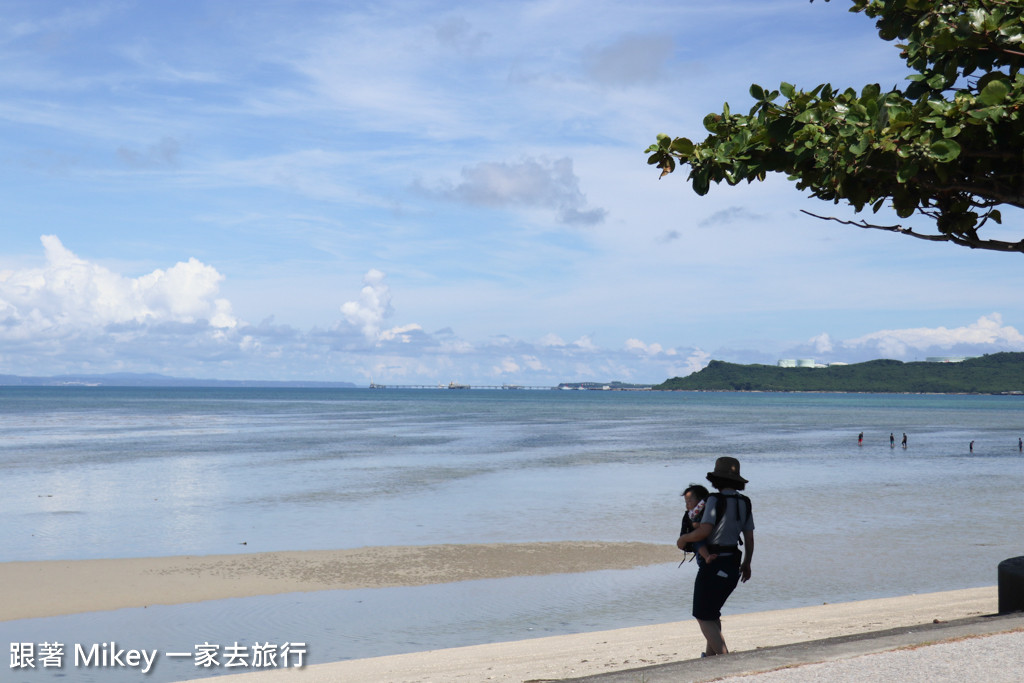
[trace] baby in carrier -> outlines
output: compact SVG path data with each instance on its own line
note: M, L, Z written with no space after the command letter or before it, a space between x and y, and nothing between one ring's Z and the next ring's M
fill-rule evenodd
M686 511L683 516L680 535L686 534L694 530L699 523L704 511L705 505L709 495L708 489L698 484L691 484L683 493ZM686 543L683 549L684 557L680 564L699 556L698 564L702 564L713 560L715 556L710 554L705 541ZM695 554L688 557L687 552Z

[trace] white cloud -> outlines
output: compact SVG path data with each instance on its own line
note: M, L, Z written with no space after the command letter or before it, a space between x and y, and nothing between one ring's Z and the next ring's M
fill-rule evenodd
M411 332L422 331L422 327L418 324L412 323L382 331L379 336L379 339L387 341L398 340L403 343L410 343L412 340Z
M110 325L179 323L194 324L203 321L213 328L228 329L238 326L229 302L216 296L223 276L214 269L193 258L165 270L159 269L137 278L128 278L80 258L64 246L55 235L41 236L46 262L42 268L0 271L0 313L4 318L0 335L10 338L56 337L98 330Z
M499 365L494 367L494 373L500 375L518 373L521 368L514 358L508 357L501 359Z
M541 371L545 369L545 364L536 356L532 355L523 356L522 360L525 366L532 371Z
M673 356L677 354L676 350L671 348L665 349L661 344L657 343L647 344L638 339L631 338L626 341L625 346L627 350L633 351L652 356L663 354L667 356Z
M908 349L923 350L933 348L949 349L959 346L991 345L1024 350L1024 336L1015 328L1003 325L1002 316L998 313L980 317L974 324L956 328L939 327L935 328L916 328L897 330L883 330L846 341L845 345L851 347L868 347L873 346L899 351L901 355Z
M592 340L587 334L572 343L573 346L579 349L590 351L595 351L599 348L594 344Z
M369 342L374 343L381 339L381 328L383 321L393 313L390 290L383 282L385 274L375 269L370 269L363 278L365 285L361 290L359 300L346 302L341 307L341 312L348 323L353 326L359 328Z
M826 333L823 333L812 338L810 342L818 353L827 353L833 350L834 346L830 336Z
M920 360L928 356L957 355L973 356L1004 351L1024 351L1024 336L1015 327L1004 325L1001 313L993 313L982 316L973 323L965 326L949 328L943 326L880 330L854 338L838 341L826 332L810 339L809 343L788 349L780 357L816 355L818 359L825 361L859 362L881 358L900 360Z
M695 372L706 367L711 359L711 355L708 353L700 349L695 349L686 360L686 367L690 369L690 372Z
M569 342L554 331L531 343L507 334L493 334L484 341L465 340L449 327L428 334L418 323L388 324L395 312L384 272L370 268L357 295L340 307L339 320L305 331L274 323L272 317L254 326L234 318L229 301L216 297L224 277L213 267L192 259L132 279L74 255L54 235L42 238L46 256L44 267L0 271L0 338L4 343L0 373L55 374L62 372L157 372L184 377L365 380L400 383L445 384L452 379L473 384L493 384L495 376L510 384L553 385L563 381L630 381L656 383L673 376L684 376L704 368L712 355L699 348L676 348L630 336L617 350L604 347L589 333ZM883 330L840 342L826 332L811 339L800 356L829 353L835 360L934 355L970 355L1005 350L1024 350L1024 336L993 312L966 326Z

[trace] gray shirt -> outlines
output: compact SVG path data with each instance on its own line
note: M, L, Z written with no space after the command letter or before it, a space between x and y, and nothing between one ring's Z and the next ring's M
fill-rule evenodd
M739 500L737 491L730 489L723 489L718 492L711 493L707 501L703 515L700 520L700 524L711 524L713 529L706 542L713 545L728 546L737 546L742 532L754 530L754 523L751 509L748 515L748 507ZM726 499L726 507L724 519L721 524L717 524L717 498L724 495Z

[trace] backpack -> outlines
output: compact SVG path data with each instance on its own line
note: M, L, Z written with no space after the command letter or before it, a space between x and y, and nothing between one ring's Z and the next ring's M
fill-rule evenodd
M738 501L737 511L740 512L739 522L741 528L750 517L752 508L750 499L746 496L740 493L732 494L723 494L720 492L710 494L716 497L716 524L724 518L727 508L727 500L735 497ZM743 546L742 534L738 539L737 546Z

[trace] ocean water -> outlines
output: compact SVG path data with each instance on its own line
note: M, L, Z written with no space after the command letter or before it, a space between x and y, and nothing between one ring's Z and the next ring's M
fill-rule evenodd
M980 396L527 391L61 388L0 388L0 468L5 486L0 501L0 561L162 556L448 543L584 540L674 542L682 509L680 493L689 482L701 482L720 454L740 458L757 525L753 578L731 597L725 614L996 584L997 562L1024 553L1021 523L1024 459L1016 442L1024 433L1024 397ZM633 570L467 582L438 586L294 594L0 623L0 642L117 642L127 647L179 651L200 643L304 642L309 663L688 619L694 568L672 564ZM133 671L65 667L14 671L25 680L135 680ZM146 680L169 681L241 671L162 659Z

